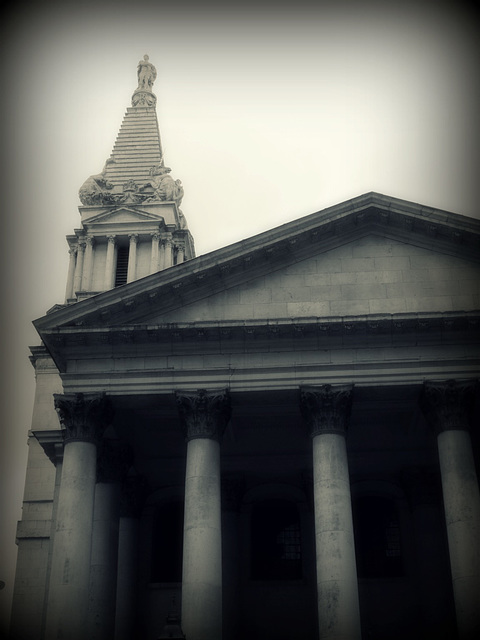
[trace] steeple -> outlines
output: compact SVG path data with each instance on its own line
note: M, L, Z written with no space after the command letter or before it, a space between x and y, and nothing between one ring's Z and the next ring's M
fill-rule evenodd
M73 235L67 237L70 249L70 262L65 301L71 303L180 263L195 256L193 240L180 207L184 192L181 181L170 176L171 168L165 166L156 112L156 96L151 89L158 73L146 54L137 67L138 85L132 96L131 105L126 112L111 154L100 173L90 176L80 188L79 197L82 204L79 208L82 225Z

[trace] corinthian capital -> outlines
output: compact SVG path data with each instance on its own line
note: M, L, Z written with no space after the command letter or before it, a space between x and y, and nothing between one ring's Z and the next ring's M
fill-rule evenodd
M302 415L312 437L325 433L334 433L345 435L347 429L351 411L353 392L353 385L331 385L327 384L318 386L306 386L300 388L300 406Z
M98 443L105 429L110 423L113 417L113 411L110 400L103 394L54 394L54 402L61 426L65 429L65 442L72 441L84 441Z
M437 434L447 430L469 430L478 382L474 380L461 381L449 380L447 381L425 381L420 403L422 410L428 422Z
M188 441L197 438L208 438L220 441L226 427L230 418L231 410L229 392L225 389L223 390L213 391L199 390L196 392L176 392L176 398L177 404L186 440Z

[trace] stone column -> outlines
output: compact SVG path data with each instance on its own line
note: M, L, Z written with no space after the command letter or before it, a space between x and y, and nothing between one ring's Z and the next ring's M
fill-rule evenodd
M115 235L109 235L107 238L107 251L105 269L104 290L111 290L114 286L114 273L115 251L116 239Z
M163 270L165 267L165 242L164 238L161 238L159 244L159 256L158 267L159 271Z
M188 443L186 467L182 597L182 628L188 640L222 640L222 563L220 465L220 441L230 416L230 404L227 390L211 391L200 390L196 393L177 392L177 403L186 439Z
M65 297L66 301L73 298L74 289L75 266L76 262L77 248L70 248L69 253L69 263L66 288Z
M105 428L111 420L112 414L111 405L103 394L75 394L61 395L55 394L54 398L61 425L65 430L63 467L59 493L48 602L45 640L83 640L87 635L87 620L92 528L96 472L97 444Z
M165 246L164 253L165 251L164 260L164 269L171 267L173 264L173 241L170 233L165 240Z
M181 242L180 242L176 244L177 254L177 264L183 263L185 259L185 245Z
M437 433L437 437L446 525L459 640L471 640L480 637L480 495L469 431L477 384L477 381L459 381L452 380L444 382L425 381L422 397L422 408L428 421Z
M119 534L120 496L121 481L127 472L132 461L129 447L112 440L104 440L101 444L97 460L97 482L95 490L89 594L88 640L104 640L113 639L115 622L118 553Z
M152 239L151 254L151 258L150 273L152 274L158 272L158 259L159 243L160 235L157 231L151 234Z
M74 279L74 293L82 290L82 283L83 267L86 243L84 238L80 238L77 247L77 255L75 272Z
M349 477L345 437L352 404L353 385L323 385L316 387L301 387L301 411L313 441L313 468L318 611L319 623L319 638L331 640L360 640L361 634L357 579Z
M120 507L117 578L115 628L115 640L132 640L134 636L136 607L138 594L137 578L138 574L138 522L142 499L142 481L137 477L130 477L123 483Z
M84 263L83 270L82 286L84 291L90 291L91 287L91 283L93 263L93 256L94 238L91 236L86 236L86 246Z
M129 235L130 244L129 242L129 255L128 264L127 279L127 283L135 280L136 276L136 255L138 239L138 234L134 233Z

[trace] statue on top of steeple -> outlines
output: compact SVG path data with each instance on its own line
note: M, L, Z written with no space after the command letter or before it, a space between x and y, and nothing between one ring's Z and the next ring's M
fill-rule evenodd
M153 84L157 76L156 68L149 60L149 56L145 54L143 60L140 60L137 67L138 85L133 94L132 99L132 107L153 107L156 103L156 97L152 91Z
M138 85L137 90L144 90L151 91L152 87L157 75L156 69L154 65L149 62L149 56L144 54L144 58L138 64L137 70L138 80Z

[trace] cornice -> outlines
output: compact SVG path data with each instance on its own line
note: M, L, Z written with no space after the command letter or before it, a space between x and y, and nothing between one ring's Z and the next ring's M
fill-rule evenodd
M146 324L115 326L89 326L59 327L43 332L50 345L66 346L70 345L131 344L172 342L200 342L235 339L241 337L286 339L311 337L328 338L336 337L371 336L431 335L435 331L438 335L461 333L480 337L480 311L466 312L410 313L360 316L297 318L283 318L273 320L223 321L212 321L162 324Z

